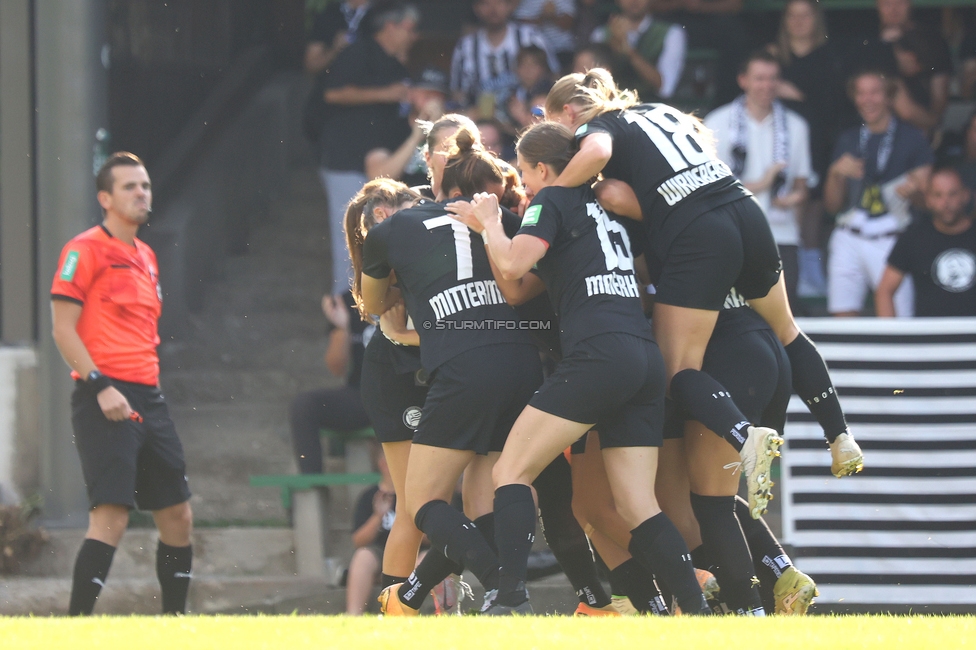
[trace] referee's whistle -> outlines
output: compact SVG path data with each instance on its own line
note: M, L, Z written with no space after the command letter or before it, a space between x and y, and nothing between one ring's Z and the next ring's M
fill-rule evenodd
M129 419L135 422L142 423L143 423L143 417L136 411L132 411L130 414Z

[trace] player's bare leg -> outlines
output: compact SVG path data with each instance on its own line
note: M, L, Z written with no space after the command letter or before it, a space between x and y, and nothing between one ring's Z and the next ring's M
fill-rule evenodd
M387 540L382 562L382 573L384 577L384 588L392 584L403 582L415 567L423 535L416 527L411 517L405 516L395 518ZM406 504L406 495L405 486L410 449L413 444L409 441L382 444L398 504Z

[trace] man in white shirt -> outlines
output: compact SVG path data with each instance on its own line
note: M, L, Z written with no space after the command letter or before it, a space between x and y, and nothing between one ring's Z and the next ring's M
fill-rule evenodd
M612 16L606 25L597 28L591 36L591 42L607 44L615 56L611 71L619 87L637 91L642 101L651 101L670 98L674 93L682 74L686 50L686 37L682 27L655 18L651 11L651 0L616 0L621 13Z
M807 199L807 186L812 174L811 167L808 124L800 115L784 107L775 97L779 78L779 62L764 50L750 56L742 66L737 82L745 93L731 103L717 108L704 119L705 125L714 132L718 157L727 163L746 188L753 192L765 212L783 261L784 273L791 305L797 311L796 294L799 237L798 212Z
M461 38L458 42L452 56L451 82L450 87L455 100L466 106L478 104L483 117L493 117L495 106L503 106L518 83L515 71L517 54L521 48L532 45L538 46L546 52L550 69L557 72L560 68L557 59L549 49L545 39L539 29L532 25L519 24L511 20L519 0L475 0L473 8L481 26L478 30Z

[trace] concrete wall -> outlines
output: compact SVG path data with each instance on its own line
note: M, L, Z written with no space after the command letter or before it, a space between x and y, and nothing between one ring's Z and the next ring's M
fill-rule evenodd
M0 347L0 504L16 504L38 490L40 483L40 470L37 425L37 393L36 376L37 358L33 349L26 347Z

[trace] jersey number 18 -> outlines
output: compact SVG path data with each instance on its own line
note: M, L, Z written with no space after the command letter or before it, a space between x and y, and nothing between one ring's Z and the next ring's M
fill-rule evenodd
M676 173L709 161L711 157L701 143L694 123L689 116L679 113L664 105L658 105L653 109L644 114L625 110L622 117L632 124L637 124L657 148Z

